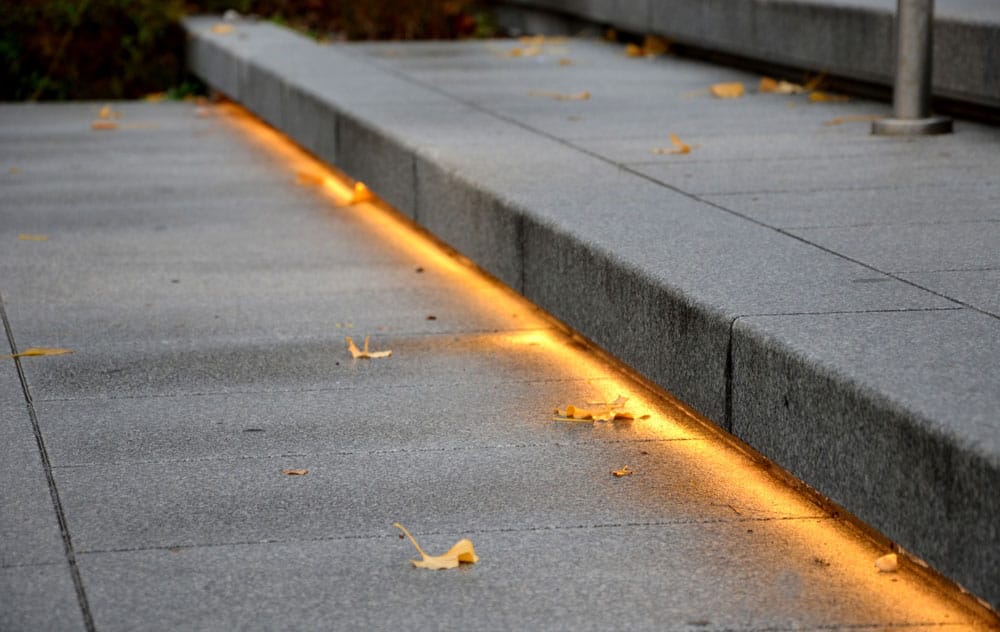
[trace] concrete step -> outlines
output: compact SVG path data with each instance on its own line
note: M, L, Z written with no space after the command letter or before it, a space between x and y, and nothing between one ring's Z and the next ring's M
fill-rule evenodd
M894 41L894 18L897 0L516 0L520 6L553 11L635 32L660 34L682 43L764 62L829 73L851 79L891 86L895 56ZM1000 4L989 0L937 0L935 7L933 87L934 95L994 107L1000 106Z
M712 99L706 87L720 81L756 82L755 76L690 60L627 58L619 46L583 40L545 44L540 55L512 56L513 41L322 45L269 23L237 22L231 32L213 32L217 17L187 19L190 67L209 84L247 107L320 158L368 184L382 198L505 282L882 532L994 605L1000 604L1000 324L1000 203L1000 175L992 159L1000 142L998 130L963 122L953 136L922 139L869 137L865 117L888 114L888 106L864 101L811 103L804 95L749 94L737 100ZM685 155L652 151L671 146L671 132L694 147Z

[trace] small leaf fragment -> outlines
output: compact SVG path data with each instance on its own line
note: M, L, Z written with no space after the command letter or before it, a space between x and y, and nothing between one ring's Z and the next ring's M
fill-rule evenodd
M681 141L675 134L671 133L670 138L673 148L653 148L652 153L659 155L676 155L689 154L691 151L691 146Z
M628 465L625 465L621 468L616 470L612 470L611 473L614 476L619 478L632 475L634 472L634 470L630 469Z
M388 357L392 355L392 350L378 351L369 351L369 335L364 338L363 350L358 348L350 336L346 336L346 341L348 345L348 349L354 359L375 359Z
M31 347L21 352L15 354L0 356L0 359L11 359L24 357L47 356L54 356L74 353L73 350L62 348Z
M233 26L229 24L221 23L217 23L211 27L211 32L221 35L229 34L233 30Z
M304 476L308 474L308 469L283 469L282 472L283 474L291 476Z
M792 83L784 80L778 80L768 77L762 77L759 82L758 87L758 91L762 93L787 94L799 94L807 91L805 87L801 85Z
M46 241L50 238L46 235L42 234L32 234L22 233L18 235L18 239L22 241Z
M665 54L670 49L670 42L664 38L654 35L646 35L642 47L643 54L650 57Z
M625 54L630 57L640 57L644 56L643 48L634 43L628 43L625 48Z
M157 103L166 100L168 96L166 92L156 92L154 93L150 93L144 96L143 100L147 102Z
M898 557L896 553L890 553L875 559L875 565L879 572L884 572L886 573L898 571Z
M830 93L816 90L811 92L808 97L810 102L846 102L850 100L850 96Z
M572 59L568 58L560 58L557 63L561 66L569 66L574 65L575 62Z
M101 131L105 131L114 130L118 128L118 124L113 121L101 119L93 121L91 125L92 130Z
M721 83L713 84L709 89L712 96L722 99L733 99L740 98L746 92L742 82L729 82L727 83Z
M479 558L474 549L473 543L467 538L461 539L446 552L439 556L430 556L424 551L406 528L399 523L394 523L393 526L401 530L405 536L409 539L421 556L422 560L410 560L414 567L435 570L440 570L458 567L460 563L466 563L473 564L478 562Z

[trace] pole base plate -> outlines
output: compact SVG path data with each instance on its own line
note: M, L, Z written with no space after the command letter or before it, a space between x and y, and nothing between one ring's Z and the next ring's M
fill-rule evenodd
M946 117L935 116L926 118L912 119L902 119L892 118L880 119L873 122L871 131L873 135L896 136L911 136L945 134L953 132L953 120Z

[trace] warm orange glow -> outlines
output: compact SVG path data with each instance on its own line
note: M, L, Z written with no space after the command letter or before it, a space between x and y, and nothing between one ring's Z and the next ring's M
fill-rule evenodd
M279 157L291 180L314 187L332 201L332 212L346 214L357 220L358 226L401 251L429 273L446 276L449 285L465 293L463 299L484 313L516 314L520 327L468 337L479 352L510 356L546 367L560 383L570 385L578 402L613 402L620 396L629 398L628 409L649 419L572 424L582 432L620 432L650 440L642 444L668 461L677 481L684 481L683 492L693 499L690 516L678 515L678 520L744 522L747 530L779 543L790 559L806 560L845 577L867 603L887 608L895 620L911 623L951 621L966 628L978 628L991 615L973 606L950 585L930 579L902 555L898 572L880 573L873 562L888 551L852 522L834 515L832 509L775 474L776 468L734 441L723 440L722 434L669 395L649 386L558 322L447 248L376 198L360 200L355 181L322 164L236 106L226 104L218 107L223 116ZM570 402L555 400L539 403L539 423L559 423L551 419L553 410ZM780 560L762 559L761 577L788 575ZM787 598L781 592L764 585L760 600ZM815 577L795 577L793 582L822 582ZM677 495L678 489L663 490L664 497Z

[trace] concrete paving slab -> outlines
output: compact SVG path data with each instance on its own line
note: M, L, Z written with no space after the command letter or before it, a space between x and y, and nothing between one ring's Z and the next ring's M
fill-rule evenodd
M692 423L686 412L666 402L651 403L632 391L617 392L617 379L576 380L570 378L513 385L465 383L443 385L385 386L361 390L345 387L322 391L282 393L43 401L35 404L52 463L58 467L158 461L189 461L306 455L342 455L358 453L449 452L492 447L533 446L572 446L576 444L633 443L704 439L703 430ZM603 401L626 395L651 419L597 424L554 421L553 409L574 402ZM427 400L437 402L431 409L418 405Z
M75 354L48 358L25 366L29 386L35 400L184 394L288 392L335 388L348 379L352 385L377 384L415 385L474 378L484 384L524 381L560 370L561 363L517 333L452 335L426 335L372 336L372 349L392 349L392 360L367 361L351 359L342 334L329 333L319 336L286 339L230 336L195 340L116 344L98 341L77 348ZM589 379L608 376L607 369L586 374Z
M974 624L946 619L936 608L936 594L912 590L886 576L850 569L854 562L833 548L814 549L804 534L813 523L806 521L684 524L545 530L427 532L414 524L409 525L426 549L437 551L463 536L471 536L482 561L456 573L432 572L409 568L412 546L396 538L388 524L372 536L290 544L187 548L81 555L81 567L98 626L105 630L130 630L157 622L164 629L253 629L334 627L390 630L433 626L437 629L505 629L598 630L618 627L627 620L632 629L786 629L916 627L937 623ZM776 543L783 553L760 562L750 551L770 550ZM857 590L883 596L881 603L850 598ZM717 564L691 564L692 559L714 560ZM577 562L587 559L586 570Z
M9 461L5 460L0 470L0 508L0 568L6 567L65 562L65 556L62 538L45 475L35 446L34 455L22 450ZM21 443L15 439L11 442L16 445ZM8 449L3 451L6 458Z
M966 586L979 594L995 594L997 587L996 531L998 468L1000 390L993 365L998 354L995 318L972 310L954 311L752 317L738 320L734 329L733 366L733 432L764 453L772 454L806 482L813 484L897 541L909 543L945 574L967 572ZM844 396L834 397L835 384L846 380L852 386ZM962 394L944 399L939 392ZM814 424L824 426L817 434Z
M75 590L68 568L63 564L25 566L9 568L0 568L0 593L4 598L0 600L0 629L15 631L22 630L85 630L80 610L77 604Z
M861 227L793 229L789 231L808 241L831 249L881 270L893 273L993 269L1000 269L1000 248L995 247L1000 241L1000 220L983 222L941 223L922 225L866 226Z
M982 270L905 273L900 275L907 280L969 306L1000 318L1000 270Z
M888 190L882 189L737 194L703 196L708 201L771 226L787 228L838 227L919 223L997 221L1000 217L1000 187L978 187L910 187Z
M311 455L188 462L131 463L55 468L55 478L64 495L64 508L77 550L87 552L214 544L291 541L368 535L398 521L444 532L687 522L784 520L827 516L825 511L805 499L777 499L750 496L744 489L746 466L722 473L711 472L709 460L696 458L710 449L694 441L677 441L655 445L649 443L550 445L501 448ZM629 463L638 473L621 480L610 475L610 471ZM308 469L306 476L287 476L281 471L290 468Z

